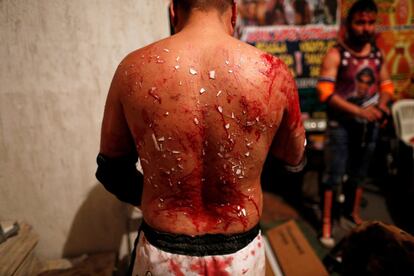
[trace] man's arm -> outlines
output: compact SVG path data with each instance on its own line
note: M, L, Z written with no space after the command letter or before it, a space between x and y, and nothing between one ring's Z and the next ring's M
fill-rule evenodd
M347 101L334 93L334 83L336 79L340 62L340 54L338 50L332 47L327 53L323 60L321 68L320 77L317 87L319 97L322 102L327 102L330 106L334 108L345 112L359 118L365 119L369 121L376 121L382 117L382 113L373 106L362 108L354 104Z
M101 134L100 153L109 157L118 157L128 155L136 151L134 141L129 129L124 113L121 101L121 93L125 90L126 84L121 72L120 67L115 74L113 79L107 96L102 125Z
M118 69L114 77L107 97L102 125L101 136L100 152L97 158L98 168L96 172L96 177L110 193L114 194L120 200L137 206L140 205L142 192L143 180L143 176L136 168L136 164L138 156L133 138L128 127L120 97L125 84Z
M380 89L379 94L380 92L380 97L378 105L378 107L380 110L388 115L390 114L390 109L389 111L388 105L389 101L391 101L394 95L394 86L390 78L389 72L388 71L384 63L383 63L381 67L380 74ZM384 56L383 52L381 56Z
M280 82L281 84L280 91L284 91L286 98L285 109L281 123L273 140L271 151L274 157L282 161L286 164L285 168L289 171L295 172L301 170L305 164L305 158L304 151L306 138L301 116L298 93L295 82L290 72L286 67L286 71Z

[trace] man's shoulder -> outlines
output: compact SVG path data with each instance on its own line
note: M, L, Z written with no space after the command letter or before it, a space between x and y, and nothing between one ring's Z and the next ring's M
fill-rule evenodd
M331 58L340 58L341 52L340 46L337 44L333 46L327 50L326 55L327 56Z
M258 65L256 67L261 68L264 66L267 70L268 73L274 73L275 71L284 72L290 72L288 67L280 58L269 53L259 49L249 44L239 41L235 39L237 41L238 47L241 51L241 54L246 58L250 59L251 63Z
M323 60L323 65L326 66L333 67L331 66L338 67L341 61L341 51L338 46L334 46L330 48L327 51Z
M167 46L172 43L172 37L170 36L157 41L151 43L140 48L138 48L130 52L122 59L122 63L124 64L132 62L136 62L138 60L146 60L151 57L153 57L157 58L156 54L161 55L159 54L164 52L164 53L169 51Z
M135 62L140 59L155 57L155 58L167 55L169 53L185 52L187 48L191 48L191 42L175 35L157 41L143 47L135 50L126 55L122 62L122 63ZM264 61L277 60L277 58L255 47L228 35L223 41L219 41L215 44L211 44L211 47L216 49L227 50L229 53L234 52L239 52L242 57L259 62ZM163 63L162 60L157 62Z
M281 61L279 58L269 53L259 49L247 43L243 42L240 41L234 38L234 39L239 46L242 51L243 54L253 59L256 59L257 61L270 62L270 63L275 62Z

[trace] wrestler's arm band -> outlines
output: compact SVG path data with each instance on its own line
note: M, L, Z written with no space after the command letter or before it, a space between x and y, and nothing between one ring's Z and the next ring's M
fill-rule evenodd
M319 96L319 100L322 102L327 102L333 94L334 93L335 85L335 78L323 77L321 77L318 81L317 86L316 86Z
M297 173L302 171L305 167L307 163L307 159L305 154L304 154L302 159L299 164L294 166L290 165L284 165L285 170L288 172L293 173Z
M394 91L395 89L393 84L391 80L385 80L380 83L380 92L382 93L386 93L392 96L394 95Z
M138 159L137 153L127 156L111 158L98 153L97 160L98 167L95 176L102 183L106 190L113 194L121 201L137 206L141 205L141 200L144 176L136 169L136 163Z

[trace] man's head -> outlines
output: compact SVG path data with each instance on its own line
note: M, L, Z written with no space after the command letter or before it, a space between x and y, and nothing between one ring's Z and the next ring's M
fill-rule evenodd
M371 68L366 67L358 72L356 76L356 90L359 97L361 97L365 96L368 92L370 87L374 84L375 80L375 77L373 72Z
M247 19L253 20L255 19L257 15L256 16L257 4L257 0L244 0L243 3L243 4L245 11L245 15Z
M173 0L174 6L178 8L178 7L182 9L184 11L188 13L193 9L200 9L198 10L206 11L210 9L216 9L221 13L225 12L228 8L232 6L234 2L234 0Z
M341 275L414 275L414 238L413 236L394 226L385 224L380 222L365 222L352 231L350 235L344 239L344 243L342 256L343 262L343 270Z
M172 0L172 7L171 12L172 20L173 24L176 29L180 29L182 24L184 24L192 12L196 10L204 12L208 12L213 10L218 12L220 16L222 15L232 7L232 14L231 23L234 27L236 20L235 0Z
M349 41L358 45L363 45L367 43L373 42L375 35L375 23L376 23L378 8L373 0L357 0L352 6L349 11L346 20L347 31L348 35Z

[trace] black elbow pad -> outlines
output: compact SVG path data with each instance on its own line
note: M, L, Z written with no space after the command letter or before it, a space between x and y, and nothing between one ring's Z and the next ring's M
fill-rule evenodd
M306 155L303 155L303 157L299 164L294 166L290 165L284 165L285 170L290 173L297 173L302 172L305 167L307 164L307 160Z
M136 163L138 159L138 155L134 154L127 156L113 158L107 157L98 153L97 160L98 167L95 176L102 183L106 190L113 194L121 201L137 206L141 205L141 199L144 179L142 174L136 169Z

